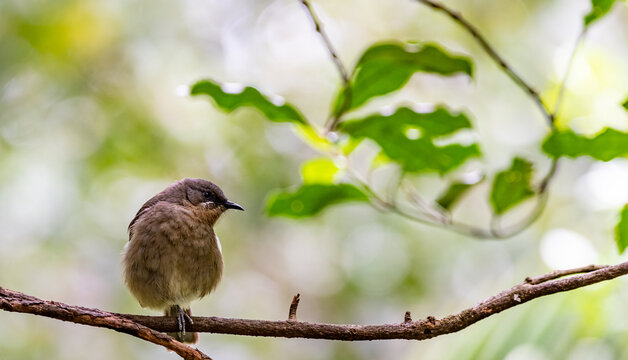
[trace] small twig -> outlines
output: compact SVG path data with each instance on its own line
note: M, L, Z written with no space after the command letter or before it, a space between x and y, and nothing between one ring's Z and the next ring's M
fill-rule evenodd
M478 227L466 224L449 221L444 223L412 214L402 209L395 204L389 202L385 199L378 195L362 177L360 174L359 174L349 166L346 167L347 173L355 179L361 189L368 195L370 200L369 204L377 210L391 212L416 222L427 225L444 228L469 236L475 237L481 239L493 239L494 237L490 232Z
M316 31L320 36L324 43L339 73L343 83L343 88L342 93L344 97L340 108L337 112L332 109L332 113L326 124L325 128L329 131L333 131L344 113L350 107L352 95L350 80L350 76L327 35L322 24L316 15L311 5L308 0L299 0L306 9L315 26Z
M297 321L297 319L296 314L300 299L300 294L296 294L293 298L289 310L289 315L288 320L291 321Z
M541 98L538 92L534 89L525 81L514 70L495 50L479 32L475 27L459 14L448 8L444 5L434 0L417 0L417 1L442 12L446 14L456 22L465 28L480 45L485 51L503 70L506 74L534 100L546 118L550 127L554 128L554 117L547 106Z
M498 229L499 217L493 217L487 229L452 221L448 211L444 213L426 203L416 194L408 193L409 199L414 202L426 213L421 216L413 214L399 208L396 202L396 195L391 199L385 199L381 197L371 188L370 183L353 174L371 199L371 205L379 210L392 212L422 224L447 228L456 232L481 239L501 239L513 236L523 231L539 218L546 206L548 196L546 191L557 170L558 158L553 158L548 172L538 185L536 205L530 214L523 220L505 229ZM561 100L575 54L583 35L579 37L577 45L573 52L560 89L554 112L551 112L538 93L524 80L514 70L496 51L479 31L460 14L433 0L416 0L446 14L465 29L481 46L484 50L517 85L524 90L537 104L550 125L552 131L557 131L554 122L557 113L560 109ZM333 113L326 125L326 131L334 130L341 117L350 105L351 88L350 77L338 56L308 0L300 0L315 25L317 31L323 40L340 74L344 84L345 97L340 110ZM400 177L399 181L404 178Z
M537 92L514 71L479 32L476 28L458 13L448 8L444 5L434 0L416 0L422 3L446 14L469 32L472 37L478 41L481 46L486 52L518 86L525 90L533 99L537 104L548 121L552 131L556 131L555 120L560 110L565 88L577 50L584 36L584 30L579 37L570 58L569 63L562 81L556 103L553 111L550 111ZM543 178L538 187L536 206L529 215L522 221L506 229L498 229L498 218L491 219L491 223L488 231L478 229L474 229L473 233L479 235L483 238L494 238L494 239L511 237L523 231L540 217L547 204L547 188L556 173L558 164L558 158L553 158L548 172ZM466 231L465 227L462 228Z
M211 360L211 358L197 349L193 348L182 343L165 334L138 323L122 315L95 309L69 305L58 302L44 300L25 294L0 287L0 309L15 312L28 313L91 326L107 328L134 336L162 346L176 353L186 360L198 359ZM174 324L176 320L171 318ZM177 332L178 328L172 331Z
M534 285L539 284L562 277L580 273L585 273L599 270L603 269L608 268L608 265L589 265L583 267L566 270L558 270L536 277L531 278L527 277L525 280L526 283Z
M220 318L216 317L193 317L194 323L188 331L253 336L322 339L348 341L398 339L424 340L446 334L457 332L490 316L540 297L568 291L619 277L628 274L628 261L617 265L607 266L594 265L573 269L553 272L530 279L483 301L472 307L455 314L438 319L430 316L423 320L411 322L375 325L324 324L299 321L276 321ZM169 317L145 316L111 313L100 310L67 305L62 303L43 300L17 292L0 288L0 309L10 311L35 314L92 326L106 327L140 337L167 347L188 359L208 359L197 350L190 348L157 331L176 332L178 328L176 319Z
M556 101L554 106L553 113L554 119L558 118L560 112L564 97L564 93L566 88L567 81L572 69L575 58L578 50L586 33L586 29L580 33L577 39L574 47L570 56L567 67L560 85L559 90Z
M404 323L407 324L411 323L412 321L411 313L410 311L406 311L404 315Z
M410 200L420 208L424 210L427 214L432 217L438 222L445 224L449 224L451 219L448 213L445 209L433 207L424 200L417 191L415 187L410 184L410 183L406 181L402 183L402 187L408 198Z

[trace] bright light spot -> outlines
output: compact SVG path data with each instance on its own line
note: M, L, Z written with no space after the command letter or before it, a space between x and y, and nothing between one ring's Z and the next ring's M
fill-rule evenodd
M431 113L435 111L435 107L434 104L430 103L416 103L411 106L412 110L418 113Z
M406 130L405 135L408 139L413 140L415 140L419 138L421 134L421 131L417 128L410 128Z
M389 116L393 114L396 110L395 106L389 105L381 108L379 112L382 116Z
M570 72L570 81L573 86L579 83L585 82L592 72L591 67L586 57L587 56L576 56L573 62L571 71ZM554 70L556 74L560 74L562 77L568 65L573 51L574 43L568 42L560 47L556 52L553 60Z
M245 85L238 83L223 83L221 86L222 91L229 94L237 94L241 93L244 89Z
M459 130L452 134L437 137L433 141L436 146L443 147L454 144L459 144L464 146L468 146L476 142L476 133L469 129L464 130Z
M333 157L333 159L334 165L340 169L345 169L347 165L347 157L345 156L340 155Z
M628 163L623 159L616 159L606 163L597 163L592 166L590 171L583 175L576 185L575 190L576 195L591 208L595 210L618 209L628 202Z
M285 103L286 102L284 97L277 95L273 95L270 99L270 100L274 105L279 106L283 106Z
M411 53L415 53L419 51L420 47L418 44L414 43L406 43L404 47L406 51Z
M588 359L605 360L609 360L618 358L611 347L602 340L593 338L584 338L575 345L569 354L568 359L571 360L583 360Z
M464 174L462 175L461 180L464 184L475 184L481 180L482 180L483 176L482 172L478 170L476 170Z
M541 240L540 249L542 259L551 269L565 269L588 265L597 262L597 252L587 238L575 232L565 229L554 229L547 232Z
M326 138L327 140L332 143L336 143L339 139L339 137L337 133L332 131L328 132L327 131Z
M517 347L510 352L504 359L507 360L545 360L549 359L542 349L530 344L524 344Z
M175 88L175 96L180 97L186 97L190 94L190 90L189 86L185 85L180 85Z
M555 51L553 59L554 72L557 74L563 74L568 65L570 57L572 53L573 49L573 44L570 42L562 45Z

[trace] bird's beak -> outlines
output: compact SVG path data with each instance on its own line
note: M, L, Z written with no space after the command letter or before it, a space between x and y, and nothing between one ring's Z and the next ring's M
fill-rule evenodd
M230 201L226 201L224 204L224 206L228 209L234 209L244 211L244 208L238 204L234 202Z

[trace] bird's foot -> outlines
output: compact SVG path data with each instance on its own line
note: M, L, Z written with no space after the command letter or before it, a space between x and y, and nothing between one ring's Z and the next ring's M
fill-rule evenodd
M186 331L186 320L191 325L193 325L193 321L191 317L179 306L177 304L176 308L177 314L176 314L179 332L181 338L184 338Z

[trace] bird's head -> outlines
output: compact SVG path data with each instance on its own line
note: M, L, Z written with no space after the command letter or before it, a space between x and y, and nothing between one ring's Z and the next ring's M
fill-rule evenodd
M181 189L180 195L185 196L182 200L184 206L192 206L199 214L207 217L212 224L217 220L220 215L228 209L244 210L243 207L236 203L228 200L221 189L215 184L207 180L194 178L187 178L180 181Z
M156 204L160 202L165 202L185 207L191 211L197 216L199 221L204 221L212 225L216 222L220 215L228 209L244 210L243 207L236 203L228 200L221 189L215 184L207 180L195 178L186 178L169 186L164 190L147 201L140 209L130 224L129 229L130 236L132 236L134 224Z
M209 211L217 211L221 213L228 209L245 210L238 204L228 200L221 189L215 184L209 181L203 179L189 178L185 178L181 183L185 192L185 200L194 206L203 208Z

